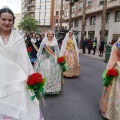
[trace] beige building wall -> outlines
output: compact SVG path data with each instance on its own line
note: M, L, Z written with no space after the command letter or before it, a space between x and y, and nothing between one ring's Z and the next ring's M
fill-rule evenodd
M18 28L18 26L21 20L21 13L16 13L15 16L15 22L14 26L17 30Z
M54 21L53 28L56 32L59 31L60 27L60 21L61 23L60 18L61 4L61 0L55 0L54 3ZM66 29L67 27L67 26L66 22L62 21L62 29ZM63 11L64 11L64 10L63 9Z
M101 24L102 20L102 14L103 6L104 5L100 4L100 0L87 0L86 11L86 28L85 26L86 36L84 37L90 38L91 36L92 40L95 36L96 37L98 38L98 44L100 40L101 27L102 23ZM108 0L107 3L107 13L111 14L110 15L109 21L110 22L106 23L106 39L105 39L107 43L113 39L117 39L120 34L120 29L119 31L120 25L120 21L118 21L117 23L116 18L117 17L120 19L120 0ZM72 13L72 18L73 30L77 30L78 31L78 35L77 36L80 42L81 35L81 31L82 27L81 29L82 21L82 10L83 12L82 6L82 0L81 1L81 2L76 3L75 6L75 11L74 9ZM69 16L69 4L67 1L64 5L65 12L64 13L64 19L68 24ZM91 25L90 23L91 19L91 17L95 17L94 16L96 17L95 24ZM75 26L75 22L78 21L78 26ZM119 13L118 17L117 15L116 15L118 11ZM88 4L89 1L92 1L90 5L90 3ZM66 12L68 8L68 13L66 13ZM89 35L92 34L93 31L94 35Z

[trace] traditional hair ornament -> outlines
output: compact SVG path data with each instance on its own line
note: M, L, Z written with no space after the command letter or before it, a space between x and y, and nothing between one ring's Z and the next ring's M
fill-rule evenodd
M7 6L3 6L2 9L6 8L9 9L11 9Z
M3 8L2 6L2 9L6 9L7 13L9 8L10 11L11 10L8 6L4 6Z

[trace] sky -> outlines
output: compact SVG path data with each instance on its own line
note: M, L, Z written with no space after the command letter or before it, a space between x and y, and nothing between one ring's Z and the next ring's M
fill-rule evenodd
M0 0L0 10L3 6L7 6L15 13L21 12L21 0Z

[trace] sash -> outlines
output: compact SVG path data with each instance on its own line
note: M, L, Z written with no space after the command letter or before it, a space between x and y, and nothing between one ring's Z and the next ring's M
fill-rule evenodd
M50 48L50 46L49 48L46 44L44 47L45 49L50 55L55 56L55 54Z
M36 43L31 42L36 51L38 52L38 49L36 45L34 44Z

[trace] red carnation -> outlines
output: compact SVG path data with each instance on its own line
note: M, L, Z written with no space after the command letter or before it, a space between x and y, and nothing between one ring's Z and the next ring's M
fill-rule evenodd
M27 52L31 52L32 51L32 47L27 47Z
M41 82L43 83L44 81L41 74L37 73L33 73L35 74L30 75L28 78L27 84L29 85L33 85Z
M115 69L112 69L108 70L108 71L106 75L106 76L110 77L108 76L113 76L114 77L118 76L118 71Z
M59 62L57 63L61 63L65 61L65 58L63 57L59 57L57 61Z

